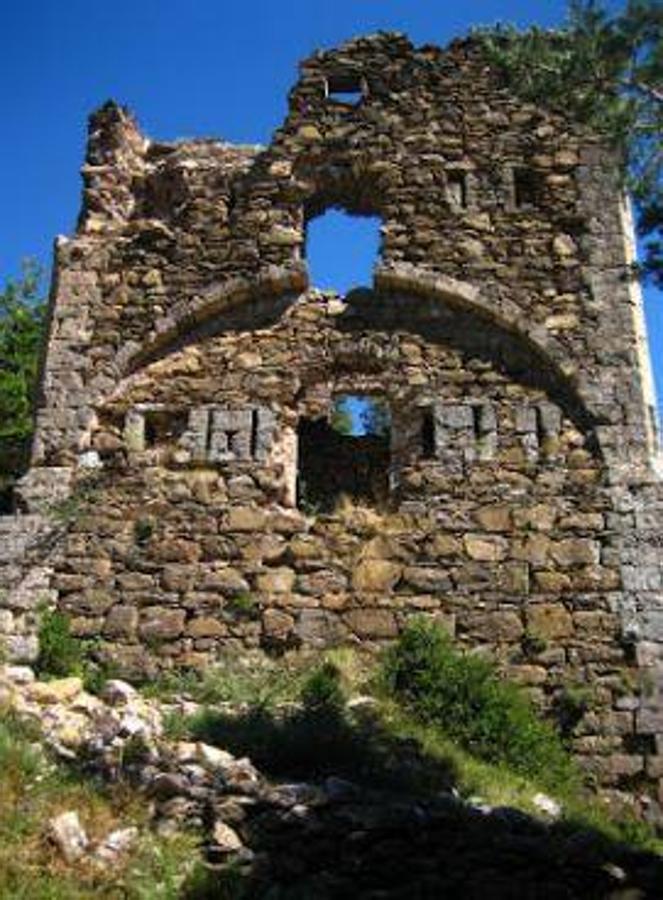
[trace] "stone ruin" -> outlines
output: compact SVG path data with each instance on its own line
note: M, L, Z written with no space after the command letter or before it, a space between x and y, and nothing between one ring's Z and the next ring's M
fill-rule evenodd
M35 625L43 605L57 606L70 617L72 629L125 677L148 679L160 668L205 667L224 648L263 646L268 652L341 644L377 646L394 637L414 613L436 617L465 645L494 656L505 673L526 685L545 709L585 691L573 734L574 750L600 785L630 789L647 781L659 789L663 772L663 572L660 547L663 498L657 466L656 410L639 289L630 274L634 257L632 226L610 151L582 128L506 93L472 41L416 48L402 35L378 33L304 60L284 122L267 148L204 139L164 143L147 140L127 110L109 102L90 118L82 210L75 236L58 239L31 466L17 489L15 513L0 518L0 628L10 659L31 661L38 653ZM306 261L307 223L332 207L381 219L381 247L371 286L342 295L310 285ZM338 396L377 398L389 410L389 434L373 440L335 433L329 426Z

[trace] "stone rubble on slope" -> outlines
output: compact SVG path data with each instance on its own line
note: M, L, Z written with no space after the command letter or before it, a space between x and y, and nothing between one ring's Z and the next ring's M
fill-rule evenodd
M273 783L263 776L247 758L237 758L227 751L201 742L168 740L164 735L163 715L178 709L196 709L190 701L178 700L165 704L146 698L128 684L117 680L108 681L99 698L86 693L79 678L39 682L12 667L0 667L0 701L4 708L37 725L50 751L66 761L78 756L97 773L111 780L120 776L131 779L154 804L153 828L161 835L172 834L185 827L202 831L204 858L214 868L231 862L257 879L257 884L288 882L294 876L322 892L326 867L339 871L329 876L354 890L352 870L361 871L366 878L382 878L381 847L393 846L396 857L413 854L415 870L435 870L444 885L454 859L469 850L467 865L472 868L472 854L523 852L527 878L541 878L536 867L558 865L547 858L550 822L562 815L558 803L541 793L532 799L543 815L540 820L508 807L492 807L478 797L465 802L454 790L423 799L398 797L335 777L326 777L317 784L302 782ZM563 883L594 883L598 878L606 887L605 898L620 890L631 890L629 877L663 878L663 867L654 872L652 857L626 850L607 861L593 857L587 848L568 839L556 877ZM140 836L137 827L118 828L93 845L74 810L68 810L50 820L48 832L65 860L72 865L85 858L99 865L110 865L134 846ZM632 897L648 897L637 888Z

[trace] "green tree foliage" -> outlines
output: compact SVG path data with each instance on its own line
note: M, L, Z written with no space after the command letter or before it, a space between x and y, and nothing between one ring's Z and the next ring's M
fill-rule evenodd
M663 286L663 150L661 138L663 131L663 3L659 0L629 0L621 12L611 16L597 0L570 0L567 26L558 30L547 30L536 27L520 31L509 25L479 32L490 61L503 75L508 85L524 98L564 112L604 134L617 150L623 163L624 180L635 199L639 231L644 240L645 255L643 269L658 286Z
M33 427L33 400L38 370L38 360L45 320L45 308L39 293L41 272L36 264L29 262L24 265L23 274L20 280L9 280L0 294L0 491L8 485L24 466L28 446Z
M492 664L485 659L459 650L439 624L424 618L415 618L410 621L397 642L387 650L382 663L382 681L390 695L402 703L408 712L425 725L434 727L474 755L492 764L505 765L524 775L537 778L551 787L570 784L574 777L573 767L558 735L551 725L539 718L526 696L518 686L499 678Z
M349 402L350 398L344 396L337 399L333 408L330 423L332 429L342 435L350 435L353 431L353 417Z

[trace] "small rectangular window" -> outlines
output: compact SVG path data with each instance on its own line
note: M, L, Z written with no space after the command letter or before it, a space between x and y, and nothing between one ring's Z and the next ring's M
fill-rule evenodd
M186 431L187 421L187 414L180 411L161 409L154 409L144 411L144 439L146 448L156 447L175 442Z
M461 170L450 170L446 172L447 184L447 196L450 203L453 207L460 209L465 209L468 205L468 191L467 174Z
M422 409L421 438L421 459L434 459L436 454L435 429L434 414L432 408Z
M513 199L515 208L520 208L538 206L541 200L542 186L541 178L539 173L529 168L521 167L513 167Z
M363 77L357 73L340 73L327 77L325 84L325 95L328 100L350 106L357 106L362 100L364 96L366 87Z

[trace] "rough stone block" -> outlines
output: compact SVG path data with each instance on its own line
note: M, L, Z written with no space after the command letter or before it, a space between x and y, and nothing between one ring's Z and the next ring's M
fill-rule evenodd
M138 612L135 607L118 605L112 608L106 617L103 629L104 635L110 637L121 637L130 638L135 636L138 624Z
M345 615L345 620L351 630L361 638L373 639L394 638L398 632L398 627L394 613L389 609L354 609Z
M574 633L573 620L572 616L565 607L560 604L532 604L526 611L527 631L533 635L546 639L556 639L568 637Z
M179 637L184 632L185 614L183 610L155 606L146 608L141 612L139 632L142 638L149 640L165 640Z
M352 577L352 585L355 590L364 593L381 593L391 591L399 581L403 570L401 565L387 560L373 559L367 559L358 563L354 570Z

